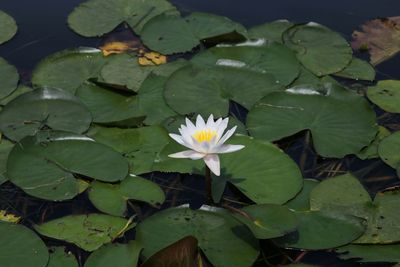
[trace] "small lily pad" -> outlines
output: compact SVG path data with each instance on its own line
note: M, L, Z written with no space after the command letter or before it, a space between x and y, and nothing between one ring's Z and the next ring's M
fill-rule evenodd
M143 255L147 258L164 248L187 236L193 236L198 240L198 244L208 259L213 265L223 267L247 267L252 265L258 256L257 243L249 230L231 217L225 216L213 211L199 210L194 210L184 207L172 208L157 213L146 219L136 227L137 231L136 239L144 246Z
M376 75L374 67L369 63L363 60L357 58L353 58L349 65L339 72L338 72L333 75L340 77L352 79L357 80L361 80L372 81L375 79L375 75Z
M249 30L249 37L253 39L263 39L280 43L283 43L283 39L282 37L283 33L291 27L295 25L287 20L283 19L282 20L278 20L255 26L250 29Z
M165 201L165 195L162 189L155 183L143 178L135 176L126 177L120 184L109 184L96 181L90 185L89 198L95 207L108 214L118 216L123 216L126 210L128 200L136 200L146 202L153 206L157 206L161 204Z
M340 72L352 61L352 49L345 39L338 33L333 31L326 27L316 23L310 22L311 23L298 25L287 30L283 36L285 45L291 48L297 52L297 57L304 67L305 67L316 75L319 76Z
M4 12L0 10L0 23L1 27L0 32L0 44L1 44L9 40L16 34L17 30L17 25L15 21L11 16Z
M385 138L379 143L378 150L379 155L382 160L387 164L393 168L398 168L400 171L400 155L398 152L400 148L400 131L393 133Z
M51 251L49 261L47 267L61 267L59 266L66 267L79 267L79 265L75 257L71 252L67 253L65 252L65 248L63 247L55 247L57 248L52 248Z
M19 79L19 75L17 69L13 66L9 64L6 60L0 57L0 99L2 99L6 97L12 93L17 87ZM1 21L1 10L0 12L0 19ZM0 25L4 26L3 25L0 21Z
M400 244L384 245L355 245L351 244L353 245L349 245L342 247L338 248L335 250L340 258L345 260L350 259L355 259L360 262L364 262L368 263L373 262L400 262Z
M102 247L95 251L90 255L85 263L84 267L108 267L112 266L125 267L133 267L137 265L139 259L139 255L143 247L136 241L132 241L127 244L108 244Z
M17 141L28 135L33 135L41 129L48 127L54 130L58 130L67 131L75 133L82 133L88 129L92 120L92 117L88 109L84 106L82 102L70 93L59 89L49 88L42 88L21 95L8 103L0 112L0 129L9 139Z
M376 86L369 87L367 91L367 96L371 101L382 109L388 112L395 113L400 113L400 81L394 80L385 80L383 81L379 81Z
M33 231L22 225L15 224L4 222L0 222L0 234L2 238L0 240L0 246L1 248L0 253L1 265L9 267L33 266L38 267L46 267L49 257L48 251L44 243Z
M105 244L109 243L136 225L131 222L123 218L100 214L90 214L88 215L71 215L60 218L34 226L35 230L39 232L42 235L72 243L87 251L93 251Z

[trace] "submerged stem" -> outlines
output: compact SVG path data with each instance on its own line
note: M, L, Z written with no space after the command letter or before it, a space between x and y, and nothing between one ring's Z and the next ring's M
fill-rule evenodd
M212 186L211 173L210 169L206 166L205 167L205 187L207 202L207 204L211 205L213 204L212 193Z

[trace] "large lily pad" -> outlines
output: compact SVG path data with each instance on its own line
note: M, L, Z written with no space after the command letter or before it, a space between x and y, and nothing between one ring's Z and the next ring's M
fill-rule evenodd
M227 115L229 110L229 100L232 100L249 109L260 99L267 94L280 88L280 85L275 82L275 78L271 75L256 72L249 70L239 68L221 67L207 68L207 69L191 66L187 66L173 73L167 82L164 94L167 104L179 114L184 114L197 113L206 116L213 113L215 117L223 117Z
M156 17L150 20L143 28L141 35L144 44L151 49L159 52L163 54L170 54L186 52L190 51L197 46L204 40L219 37L221 42L225 39L222 36L237 32L238 38L235 39L241 40L245 39L244 37L247 33L246 29L241 25L232 21L228 18L204 13L194 13L184 18L176 15L164 14ZM227 40L231 39L228 35Z
M0 23L1 27L0 32L0 44L1 44L9 40L16 34L17 30L17 26L15 21L11 16L4 12L0 10Z
M109 184L96 181L90 185L89 198L95 207L101 211L111 215L119 216L123 216L127 208L127 200L137 200L149 203L151 205L156 206L162 204L165 199L165 195L162 189L155 183L140 177L131 176L126 178L119 184Z
M94 252L90 255L85 263L84 267L107 267L111 266L126 267L133 267L137 265L139 259L139 255L143 247L136 241L132 241L127 244L109 244L102 247Z
M66 253L64 247L56 247L51 250L49 261L47 267L61 267L59 266L66 267L79 267L79 265L73 253Z
M109 243L121 235L126 231L136 226L129 221L123 218L100 214L90 214L88 215L71 215L56 219L39 225L35 225L34 228L42 235L53 238L70 242L87 251L94 251L104 244Z
M94 128L87 134L92 137L97 141L113 148L120 153L127 159L131 166L131 173L138 175L139 174L150 172L153 170L153 165L156 159L157 155L171 140L166 130L159 126L152 126L148 127L143 127L135 129L108 128L102 127Z
M400 244L393 244L391 245L349 245L339 248L335 250L339 254L338 256L342 259L356 259L361 262L400 262Z
M19 79L19 75L17 69L13 66L9 64L6 60L0 57L0 99L4 98L13 92L17 87ZM4 26L2 24L0 21L0 25ZM1 10L0 12L0 17L1 15Z
M80 49L66 50L62 51L49 56L42 60L35 68L32 74L32 82L35 87L42 87L44 86L58 88L69 91L73 93L84 83L91 78L96 78L102 67L107 62L107 58L103 56L102 51L94 48L78 48Z
M300 70L300 65L293 51L282 45L277 43L263 43L266 41L262 41L260 44L248 42L235 45L225 45L212 48L194 57L191 61L196 65L213 67L218 66L246 69L265 74L272 74L275 78L275 82L283 86L289 85L299 74Z
M121 155L110 148L101 144L95 142L91 139L83 136L66 133L52 133L44 132L37 135L38 136L24 138L19 144L15 146L9 155L7 163L7 174L9 179L15 184L29 194L41 198L51 200L60 200L71 199L80 192L80 186L78 181L74 178L73 174L83 175L89 177L102 181L114 182L124 179L128 173L128 164L125 159Z
M254 205L248 206L242 209L243 214L239 213L235 214L235 218L236 218L247 226L248 226L256 238L261 239L267 239L279 237L284 235L295 230L298 224L297 217L294 212L283 206L270 204L265 204L261 205Z
M373 103L377 105L382 109L388 112L395 113L400 113L400 81L396 80L385 80L383 81L379 81L377 85L372 87L369 87L367 91L367 96Z
M237 152L226 154L220 156L221 164L221 176L230 182L249 198L258 204L272 203L275 204L283 204L296 195L301 190L303 182L302 176L298 167L294 161L287 155L274 145L268 142L264 142L247 136L238 136L230 139L228 143L245 145L245 148Z
M325 212L319 211L304 211L302 212L295 212L299 222L297 227L297 231L284 237L276 239L276 243L283 247L306 249L313 249L311 250L333 248L348 244L362 235L365 229L363 222L363 220L354 216L344 215L340 213Z
M248 113L247 122L248 130L252 136L265 140L272 141L278 140L304 130L310 130L313 138L314 147L318 154L325 157L335 157L339 158L349 154L356 154L364 147L369 145L376 135L377 131L374 112L366 100L342 89L342 88L329 86L325 92L318 91L314 88L300 87L288 89L287 92L275 92L270 94L258 102L252 110Z
M42 88L21 95L10 102L4 107L0 113L0 130L10 139L17 141L28 135L33 135L41 129L48 127L52 129L72 132L77 133L82 133L88 129L92 120L91 114L81 101L68 92L59 89L47 88Z
M231 217L224 216L216 212L201 210L193 210L183 207L164 210L148 218L138 225L136 238L144 246L143 255L147 258L151 256L160 250L187 236L193 236L198 239L198 244L208 259L213 265L223 267L250 267L256 259L258 254L257 243L249 230Z
M288 21L283 19L284 20L278 20L255 26L250 29L249 30L249 37L255 39L259 39L259 38L280 43L284 42L282 36L284 32L294 25L294 24Z
M68 17L68 24L74 31L81 35L88 37L100 36L111 31L124 21L137 33L140 34L143 26L152 18L165 12L178 13L176 9L169 1L163 0L148 0L144 1L140 0L119 0L115 1L101 0L89 0L79 5Z
M331 30L326 27L310 21L310 23L293 27L286 31L283 37L284 37L284 44L293 49L297 52L297 57L302 64L309 70L318 76L321 76L339 72L345 68L352 60L352 49L345 39L338 33Z
M0 240L0 259L1 265L9 267L34 266L37 267L46 267L49 257L49 255L46 247L42 240L31 230L24 226L5 222L0 222L0 234L2 238Z

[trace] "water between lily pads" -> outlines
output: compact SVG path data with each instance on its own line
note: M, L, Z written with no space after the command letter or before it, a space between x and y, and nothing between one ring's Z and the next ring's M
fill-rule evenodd
M281 0L277 1L257 0L171 0L182 12L189 13L194 11L205 12L226 16L248 27L277 19L287 19L294 22L303 22L314 21L325 25L336 31L340 32L347 40L351 40L351 33L367 20L380 17L400 16L400 0L358 0L353 1L345 0L328 1L314 0ZM59 1L49 0L13 0L15 1L0 1L0 8L15 18L19 27L18 32L12 41L0 46L0 55L18 68L24 81L28 81L33 67L44 57L55 52L68 48L83 46L98 47L103 41L99 38L88 38L80 37L69 29L66 23L67 16L82 0L63 0ZM305 140L304 135L299 134L297 139L290 139L286 151L297 162L302 166L303 173L307 177L323 177L336 175L342 171L352 171L363 180L372 194L391 185L398 185L396 177L392 169L377 160L361 161L354 157L347 157L341 160L326 160L318 163L311 147ZM188 176L183 181L174 183L174 177L170 175L154 174L151 178L162 184L172 193L177 187L179 194L170 193L166 206L189 202L195 207L199 206L205 201L202 194L203 182L199 177ZM41 221L40 214L44 216L42 212L36 212L49 209L50 217L58 217L64 214L79 213L94 209L85 197L80 197L62 205L57 206L58 211L51 211L51 207L46 204L41 204L34 200L26 202L23 206L28 210L32 207L41 207L34 210L30 219L34 221ZM377 69L377 79L400 79L400 73L397 68L400 64L400 55L379 65ZM328 253L312 253L304 259L312 263L325 266L358 266L354 263L344 262L338 263L334 256ZM390 117L390 122L398 127L400 120L399 116ZM9 192L11 198L21 196L22 192ZM70 210L72 201L81 210ZM236 112L239 117L245 115L240 110ZM318 169L314 168L316 163L323 168ZM228 197L235 193L229 190ZM358 55L365 58L367 55Z

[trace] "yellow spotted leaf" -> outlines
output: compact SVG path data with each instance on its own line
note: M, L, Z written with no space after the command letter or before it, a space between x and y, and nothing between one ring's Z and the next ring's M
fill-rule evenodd
M101 50L104 56L108 56L112 54L118 54L126 52L135 51L139 48L137 48L137 43L132 41L123 42L121 41L114 41L107 43L100 47Z
M8 222L13 223L18 223L21 219L21 217L15 215L10 213L8 213L4 210L0 210L0 221Z
M149 52L145 53L142 53L138 59L140 65L145 66L159 65L167 63L167 57L163 55L156 52Z

